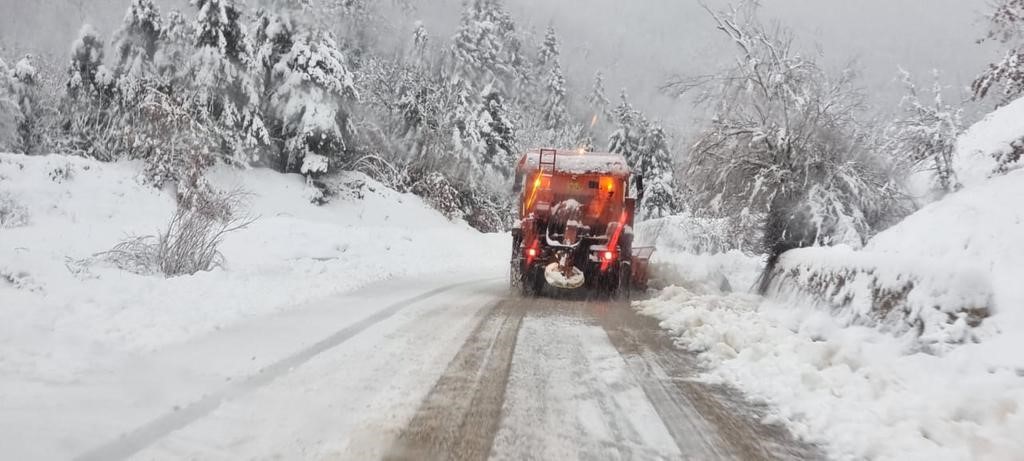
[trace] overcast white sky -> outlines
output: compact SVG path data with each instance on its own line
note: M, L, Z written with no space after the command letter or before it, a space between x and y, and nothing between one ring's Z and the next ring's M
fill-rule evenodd
M550 23L560 31L568 77L573 84L588 86L596 68L607 73L610 94L625 86L636 102L657 117L675 120L686 119L690 109L657 93L657 88L672 74L701 74L718 68L733 50L715 30L696 0L505 0L524 30L542 31ZM890 104L899 94L893 80L899 65L926 79L933 68L941 71L953 94L958 94L995 54L991 46L976 45L975 40L983 35L985 26L982 16L988 5L988 0L762 0L765 15L794 29L802 46L811 53L820 45L828 64L835 67L856 58L863 72L863 84L878 107ZM0 0L0 36L10 46L64 54L82 22L89 21L106 34L117 25L129 0ZM449 36L457 23L461 0L412 0L420 7L415 16L422 17L433 32ZM163 0L164 4L184 5L186 0ZM713 4L723 4L725 0L709 0Z

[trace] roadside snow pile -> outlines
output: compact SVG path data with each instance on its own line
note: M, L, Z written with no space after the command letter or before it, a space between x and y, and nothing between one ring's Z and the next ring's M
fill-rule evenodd
M226 263L221 269L173 278L135 275L106 265L80 265L75 262L107 250L131 235L151 235L165 228L175 209L172 194L141 185L136 179L142 165L133 163L110 164L57 155L40 157L0 154L0 196L6 218L0 232L0 374L58 380L72 376L74 370L100 351L148 351L250 318L285 310L382 279L444 271L472 274L503 274L507 238L499 235L482 235L463 224L451 223L413 195L399 194L358 173L341 177L341 195L321 208L302 198L307 186L301 177L262 170L214 169L209 178L216 188L241 188L251 193L249 211L260 218L246 229L227 235L220 249ZM360 306L337 306L341 309L356 309Z
M982 345L963 345L942 356L907 352L904 341L870 327L847 326L820 309L765 301L756 295L708 293L674 287L663 290L658 298L635 303L641 313L658 318L683 349L696 353L708 370L702 378L710 382L729 384L741 390L752 400L769 406L768 423L782 423L801 439L823 446L831 457L842 460L964 460L975 459L1014 460L1024 451L1024 370L991 366ZM1019 355L1020 347L1005 354Z
M954 166L959 182L967 188L982 183L992 175L1022 167L1021 158L1024 153L1024 98L1020 98L988 115L981 121L971 127L958 139L954 160Z
M656 248L649 267L650 283L651 288L662 288L670 286L685 286L689 288L714 291L749 291L754 285L764 263L762 257L749 255L738 249L743 247L742 243L734 240L734 233L727 221L693 217L689 213L641 222L636 225L634 246L652 246Z
M817 247L789 251L782 256L773 272L768 295L792 303L823 303L839 322L845 325L875 326L896 335L911 334L914 340L926 346L960 343L977 339L974 331L990 313L992 290L986 272L967 263L962 265L936 265L934 261L911 256L881 254L854 250L848 247Z

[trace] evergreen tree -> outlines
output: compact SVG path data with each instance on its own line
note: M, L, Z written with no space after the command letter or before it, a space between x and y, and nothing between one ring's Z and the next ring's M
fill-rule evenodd
M510 177L514 154L515 129L507 115L507 109L500 93L493 86L488 86L481 94L481 103L477 114L476 129L479 133L481 144L478 156L482 165L505 177Z
M72 46L70 67L68 71L69 75L66 87L69 97L73 98L97 96L111 83L111 76L109 70L103 65L104 53L104 46L95 29L91 25L85 24L81 29L78 37Z
M569 118L566 101L566 81L564 77L558 60L554 58L551 62L549 73L545 82L544 95L540 108L545 127L550 130L562 130L569 124Z
M124 19L121 27L115 34L114 48L116 55L116 73L119 78L130 78L136 80L149 77L153 74L153 63L158 47L163 28L159 10L152 0L132 0Z
M227 162L239 165L248 165L257 160L256 148L267 145L269 141L259 108L259 96L250 67L252 55L248 38L240 22L241 12L234 0L192 0L199 12L194 24L196 50L191 59L189 76L195 93L195 105L201 113L198 118L211 120L215 124L214 131L220 140L222 157Z
M44 109L39 87L39 75L33 63L32 55L26 55L9 71L8 90L16 110L14 117L15 132L14 137L9 143L9 148L16 152L28 155L41 153L43 141L44 122L43 113Z
M62 152L110 161L115 158L113 149L116 147L117 131L113 125L112 106L115 86L113 76L103 63L104 50L103 43L91 26L87 24L82 27L78 39L73 43L67 81L65 85L65 95L61 104L61 138L57 141Z
M662 127L657 125L647 131L641 142L637 169L633 172L642 177L645 189L643 198L639 206L639 218L644 219L667 217L677 211L677 197L674 176L672 158L668 144L666 133Z
M560 58L560 51L557 36L553 27L549 26L546 31L544 39L538 51L538 64L540 67L544 67Z
M174 92L180 92L191 85L188 69L189 60L194 50L194 42L195 32L192 24L185 15L178 11L171 11L164 22L158 42L159 44L154 60L157 74L162 86Z
M268 133L269 149L268 164L282 172L287 169L288 157L285 148L284 121L279 118L272 106L273 98L278 80L275 76L275 68L292 49L296 39L296 30L299 26L293 14L287 7L292 6L286 4L284 9L275 14L261 9L256 14L254 33L255 57L254 61L259 97L258 105Z
M458 31L454 38L452 49L458 75L480 86L496 83L500 90L511 90L524 76L520 42L510 15L501 6L499 0L469 0Z
M646 134L647 122L642 115L629 104L627 96L624 89L620 96L621 101L614 112L617 127L614 132L610 135L608 148L609 152L623 155L632 169L636 169L642 139Z
M354 134L348 110L351 103L358 99L358 93L354 85L355 77L346 67L344 58L333 39L327 36L320 36L310 40L298 39L289 52L274 68L274 78L278 83L272 99L275 114L283 123L284 144L286 161L284 171L300 172L313 177L327 172L330 165L344 159L342 155L350 149L350 142Z

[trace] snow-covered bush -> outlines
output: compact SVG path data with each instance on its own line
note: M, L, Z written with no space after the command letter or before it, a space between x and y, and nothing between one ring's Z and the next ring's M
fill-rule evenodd
M7 228L11 228L23 226L29 224L29 213L27 209L17 201L11 194L4 192L0 192L0 229Z
M459 191L441 172L430 172L419 178L413 180L411 191L422 198L432 207L451 220L465 218Z
M159 273L169 277L194 274L201 271L209 271L224 264L224 259L218 248L227 234L246 228L255 219L239 212L245 195L237 191L206 194L202 201L195 202L190 206L180 205L165 229L156 235L133 237L121 242L109 251L97 254L93 258L112 264L120 269L139 274L146 275Z

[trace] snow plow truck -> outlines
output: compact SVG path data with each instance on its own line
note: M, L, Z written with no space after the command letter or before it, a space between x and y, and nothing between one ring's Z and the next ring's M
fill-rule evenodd
M636 205L643 192L642 178L633 176L624 157L616 154L550 149L537 149L526 153L517 161L513 192L518 196L518 219L512 230L512 252L510 264L510 286L525 295L539 295L547 285L560 290L583 289L598 293L628 297L633 288L647 286L647 265L654 248L633 246L633 224ZM628 196L631 189L636 191L637 198Z

